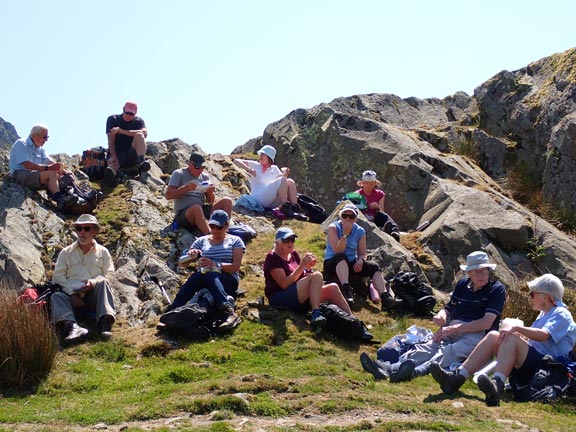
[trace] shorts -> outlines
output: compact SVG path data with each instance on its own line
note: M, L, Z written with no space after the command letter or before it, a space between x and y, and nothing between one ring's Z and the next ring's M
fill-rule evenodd
M138 163L138 157L136 151L133 147L128 147L130 148L124 149L117 153L117 157L120 168L129 167L135 167Z
M347 259L346 255L342 253L338 253L333 257L329 259L324 261L324 271L329 274L336 274L336 267L339 262L346 259L349 269L350 275L355 275L364 276L372 278L377 271L380 271L379 265L377 263L370 261L365 261L360 272L356 273L353 269L355 261L349 262Z
M294 283L288 287L278 292L269 300L270 306L280 308L292 310L300 312L301 311L306 311L310 309L309 299L302 303L298 302L297 283Z
M189 207L179 210L175 215L174 220L182 227L186 229L194 229L196 225L192 225L186 220L185 214ZM212 212L213 205L209 204L202 205L204 216L208 220Z
M17 183L33 189L39 189L43 188L43 187L40 181L40 171L22 169L21 170L17 170L13 172L12 176L12 180Z
M527 385L531 379L542 366L542 360L545 355L536 350L534 347L530 346L525 361L519 369L512 369L510 376L514 381L520 385Z

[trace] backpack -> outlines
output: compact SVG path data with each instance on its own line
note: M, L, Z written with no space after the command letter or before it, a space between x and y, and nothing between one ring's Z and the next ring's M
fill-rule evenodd
M104 178L104 171L107 165L107 150L103 147L99 146L91 149L83 151L80 162L82 169L88 176L92 180L98 180Z
M401 312L410 313L421 316L429 316L432 312L436 304L436 301L432 294L432 290L421 281L417 274L410 272L400 272L386 282L393 291L396 297L402 299L403 303L397 308Z
M347 200L352 202L360 211L364 212L368 208L367 204L366 197L357 192L350 192L345 194L342 198L342 200Z
M70 213L80 215L78 214L90 213L95 209L97 205L101 200L103 194L91 188L87 183L83 182L83 184L78 184L72 174L64 174L59 180L60 191L65 194L78 195L78 203L66 208L66 211Z
M228 228L227 233L240 237L244 243L248 243L253 239L257 237L257 232L253 228L246 224L238 222Z
M527 385L522 385L516 381L513 374L510 375L509 380L510 386L513 392L515 400L521 402L530 401L549 402L555 399L567 396L573 391L574 383L574 378L565 364L554 360L551 356L547 355L543 357L541 367L532 377Z
M303 194L297 193L297 205L301 208L303 213L308 217L308 221L314 223L321 224L327 217L327 213L325 209L316 201L310 197Z
M50 300L51 295L56 292L61 290L62 286L49 282L48 283L31 287L25 288L23 292L18 297L18 302L28 304L34 310L39 312L42 311L49 314Z
M320 310L322 314L326 319L326 329L336 336L343 339L361 341L367 342L371 341L373 336L367 332L365 325L361 320L354 316L349 314L336 305L332 304L320 304Z

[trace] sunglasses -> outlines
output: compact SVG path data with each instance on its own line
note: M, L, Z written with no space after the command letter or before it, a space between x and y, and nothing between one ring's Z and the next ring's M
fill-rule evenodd
M295 243L296 239L295 237L290 237L286 239L285 239L280 240L284 243Z
M211 225L210 223L209 228L212 229L220 230L224 228L223 226L219 226L212 224Z
M136 114L131 112L125 111L124 110L124 114L131 116L135 116Z
M84 231L89 232L92 230L92 226L75 226L75 230L79 232L80 232Z
M49 135L45 135L40 138L47 140L49 137Z
M529 295L530 295L530 298L534 298L536 294L539 294L544 295L544 293L539 292L531 291Z
M204 169L205 167L203 165L197 166L198 165L193 165L195 169Z
M356 218L356 216L352 214L350 214L345 213L341 215L341 218L344 219L348 219L352 220Z

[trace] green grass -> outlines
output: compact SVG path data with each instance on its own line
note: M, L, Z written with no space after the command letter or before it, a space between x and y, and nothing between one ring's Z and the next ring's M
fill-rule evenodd
M242 430L301 431L483 431L538 429L544 431L571 430L576 420L575 400L560 401L552 405L505 402L498 408L486 408L480 391L469 381L455 398L442 395L437 384L428 376L401 385L375 380L362 370L358 358L362 350L374 355L378 346L363 346L339 340L328 334L315 335L310 329L306 317L282 311L273 319L260 323L246 319L231 335L200 343L176 339L177 346L161 340L152 328L131 328L121 321L115 328L115 337L109 341L92 341L66 349L58 354L52 372L34 392L5 394L0 405L0 431L44 431L93 430L94 425L105 422L111 430L138 431L232 431L244 420ZM363 309L359 315L370 327L375 338L383 342L400 333L413 323L430 327L432 322L371 312ZM302 252L309 250L322 257L323 238L318 235L318 226L299 222L289 222L298 234L297 249ZM259 237L249 245L244 263L248 265L260 264L273 241L271 234ZM246 303L263 294L263 278L248 270L242 284L249 292L241 304L247 313Z

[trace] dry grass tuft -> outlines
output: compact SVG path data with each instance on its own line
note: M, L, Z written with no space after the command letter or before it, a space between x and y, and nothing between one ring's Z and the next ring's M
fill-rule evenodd
M53 367L58 348L57 340L52 329L43 312L34 309L25 304L18 301L16 291L7 286L6 283L0 283L0 387L7 389L17 389L26 386L35 386L46 378Z

